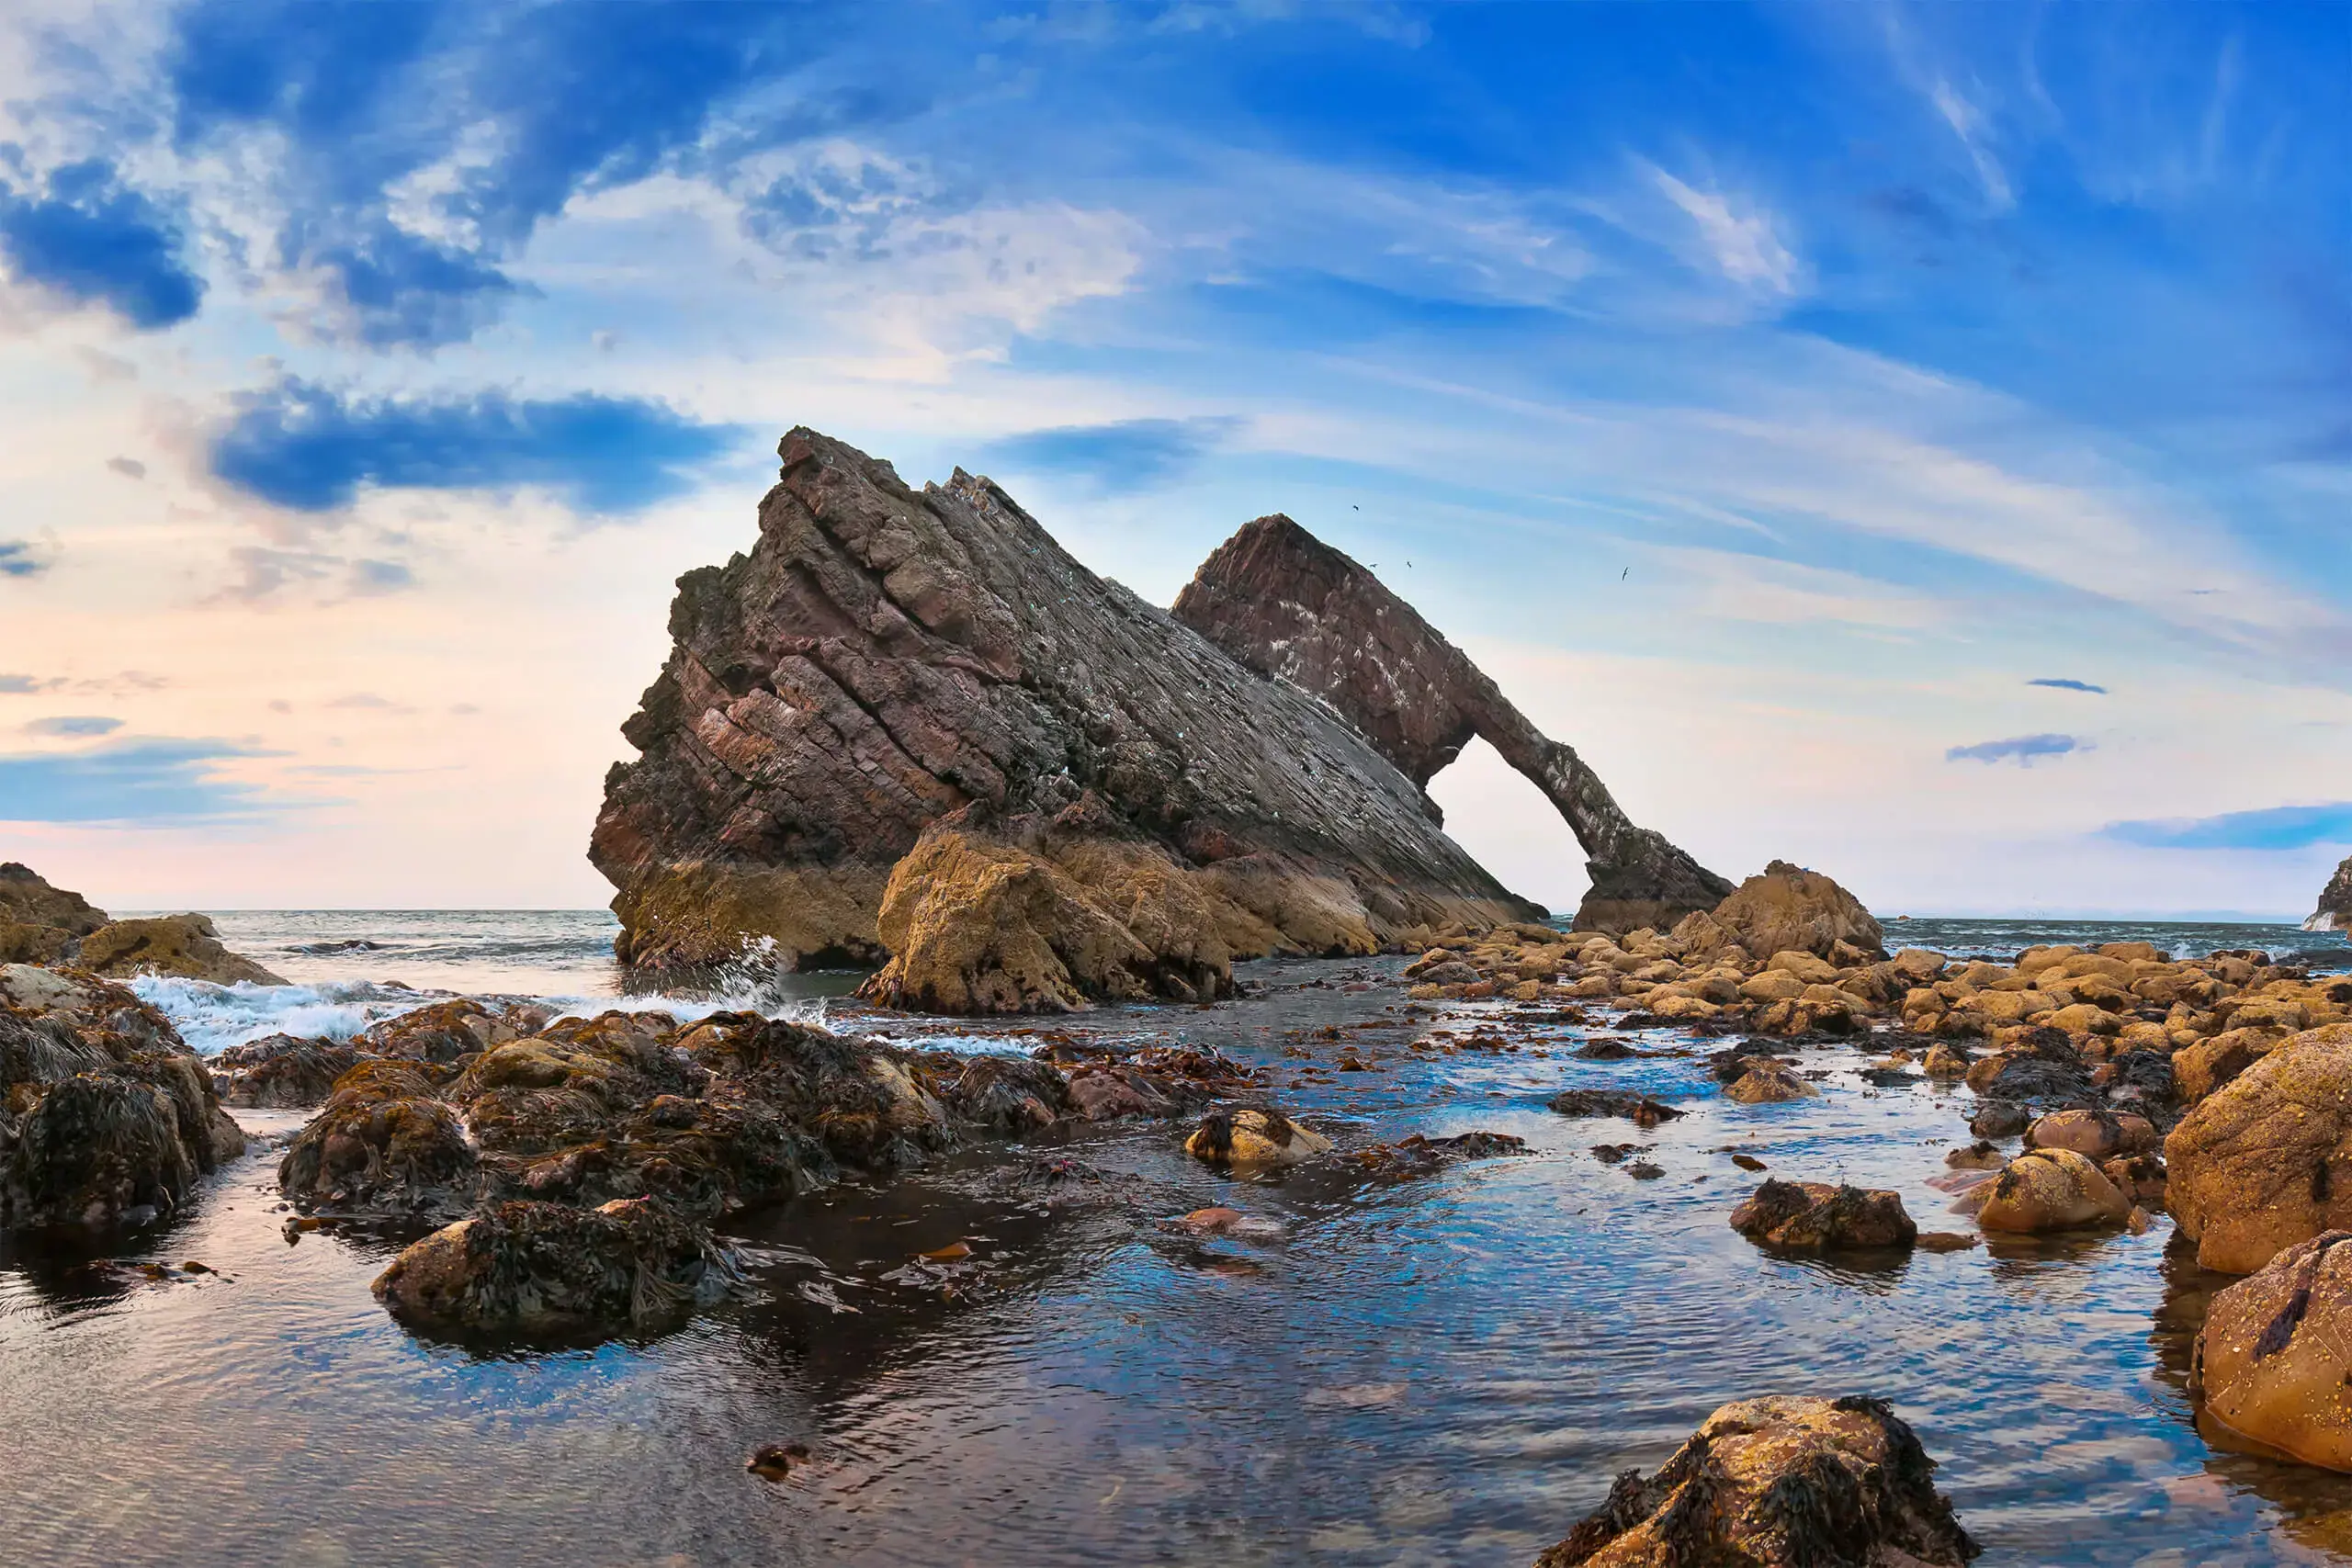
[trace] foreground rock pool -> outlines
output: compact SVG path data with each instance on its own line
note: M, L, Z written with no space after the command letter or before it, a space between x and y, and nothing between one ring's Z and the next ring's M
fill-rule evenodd
M2189 1346L2213 1288L2160 1215L2151 1230L1914 1253L1880 1269L1768 1255L1725 1224L1762 1179L1731 1156L1761 1160L1771 1176L1894 1189L1924 1229L1972 1230L1931 1181L1965 1133L1967 1089L1865 1081L1866 1049L1837 1044L1800 1053L1820 1097L1749 1106L1725 1100L1699 1054L1724 1043L1553 1021L1553 1010L1475 1001L1407 1010L1393 961L1248 965L1264 993L1212 1008L1117 1008L1029 1030L1211 1043L1264 1072L1272 1100L1339 1145L1335 1155L1261 1182L1227 1179L1182 1153L1183 1125L1114 1122L968 1154L881 1188L838 1188L766 1213L734 1234L750 1264L744 1290L674 1334L580 1350L487 1352L411 1336L368 1293L402 1236L286 1229L274 1167L301 1112L237 1111L254 1142L176 1223L96 1256L25 1247L0 1256L0 1435L14 1505L0 1561L51 1563L440 1564L1301 1562L1527 1564L1601 1500L1617 1471L1657 1466L1719 1404L1765 1393L1875 1394L1914 1427L1986 1564L2244 1564L2352 1562L2352 1478L2211 1447L2184 1392ZM1520 1135L1529 1151L1385 1180L1349 1156L1372 1142L1476 1129ZM1654 1128L1553 1114L1545 1101L1577 1086L1646 1092L1690 1112ZM1035 1035L835 1009L834 1027L1019 1050ZM1165 1223L1210 1205L1261 1222L1204 1240ZM1589 1061L1569 1054L1597 1034L1667 1054ZM780 1473L746 1471L754 1451L798 1447ZM1594 1145L1649 1145L1611 1165ZM1375 1070L1337 1070L1345 1045Z

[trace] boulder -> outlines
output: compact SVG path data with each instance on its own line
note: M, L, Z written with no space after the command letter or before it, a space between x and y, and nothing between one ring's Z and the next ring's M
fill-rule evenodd
M1210 556L1176 600L1172 614L1255 672L1314 694L1341 714L1417 786L1424 786L1477 736L1550 798L1586 852L1590 882L1573 929L1623 933L1645 928L1663 931L1721 902L1732 886L1654 831L1634 827L1578 753L1540 732L1462 652L1363 566L1279 513L1249 523Z
M1770 1179L1731 1213L1729 1224L1751 1240L1787 1250L1817 1251L1908 1247L1917 1235L1917 1228L1895 1191Z
M1934 1466L1910 1428L1882 1400L1773 1396L1724 1405L1650 1478L1630 1470L1620 1473L1601 1506L1536 1560L1535 1568L1691 1568L1718 1563L1751 1568L1960 1568L1981 1551L1932 1484Z
M552 1010L536 1003L494 1010L473 998L459 998L422 1007L380 1021L355 1037L354 1045L361 1054L418 1062L445 1063L534 1033L549 1021Z
M2197 1244L2199 1264L2222 1272L2250 1274L2284 1249L2329 1230L2352 1228L2352 1025L2331 1025L2292 1036L2190 1110L2165 1141L2165 1161L2169 1172L2167 1204L2184 1237Z
M167 1215L186 1202L199 1179L244 1149L243 1134L222 1110L200 1059L181 1042L167 1020L128 990L87 975L11 965L0 976L0 1234L41 1226L103 1230Z
M358 1062L361 1053L351 1044L324 1038L303 1038L277 1033L227 1047L210 1058L208 1064L215 1088L223 1105L258 1109L308 1109L324 1104L336 1079Z
M1826 958L1838 942L1844 942L1871 956L1883 956L1883 932L1879 923L1858 900L1826 875L1776 860L1761 874L1748 878L1712 911L1714 924L1751 953L1776 953L1795 949Z
M1272 1109L1210 1111L1184 1145L1187 1153L1202 1162L1225 1168L1238 1175L1248 1175L1300 1164L1330 1149L1329 1140Z
M1753 1067L1726 1088L1724 1093L1727 1099L1747 1104L1772 1103L1817 1097L1817 1090L1789 1068L1777 1063L1764 1062Z
M893 872L933 822L977 801L1005 818L1051 820L1093 791L1119 841L1147 839L1302 952L1373 952L1414 932L1540 919L1542 908L1510 895L1442 831L1420 788L1321 697L1255 672L1197 631L1085 569L994 483L958 471L948 484L909 488L888 464L805 428L782 441L780 481L761 502L758 537L746 555L684 576L671 615L673 653L623 733L640 756L609 773L590 859L615 886L621 959L646 965L724 964L752 946L786 964L888 958L876 924Z
M2124 1223L2131 1215L2132 1204L2095 1164L2070 1148L2033 1149L2011 1160L1984 1190L1984 1201L1976 1215L1981 1229L2018 1234L2035 1234Z
M863 991L886 1006L927 1012L970 1014L1076 1010L1094 1001L1166 998L1193 1003L1230 994L1233 956L1283 944L1279 933L1149 841L1074 835L1061 828L987 823L969 807L931 826L892 873L877 916L877 937L892 958Z
M1639 1093L1600 1089L1569 1089L1555 1095L1547 1102L1553 1112L1570 1117L1623 1117L1644 1128L1654 1127L1666 1121L1680 1118L1685 1112Z
M2144 1117L2102 1110L2069 1110L2053 1112L2036 1121L2025 1134L2029 1147L2069 1149L2097 1163L2120 1156L2137 1155L2157 1146L2156 1128Z
M2352 1399L2346 1399L2347 1342L2352 1342L2352 1231L2330 1229L2285 1248L2253 1274L2213 1294L2191 1356L2189 1387L2202 1417L2240 1437L2301 1462L2352 1472Z
M149 975L195 979L222 985L243 983L275 986L288 983L253 961L227 950L209 917L189 913L111 922L83 938L74 961L78 966L108 977L123 978Z
M107 923L107 916L77 894L54 887L21 863L0 863L0 963L48 964L70 957L80 940Z
M594 1337L626 1330L647 1333L673 1326L722 1292L735 1276L731 1259L706 1228L648 1199L615 1200L590 1211L548 1202L503 1201L435 1232L404 1249L373 1283L373 1292L394 1317L411 1327L457 1337L487 1336L532 1339Z
M1432 1174L1453 1163L1467 1159L1479 1159L1525 1153L1527 1142L1514 1135L1478 1129L1464 1134L1434 1138L1416 1134L1392 1144L1378 1144L1354 1152L1353 1159L1372 1176L1385 1179L1415 1178Z

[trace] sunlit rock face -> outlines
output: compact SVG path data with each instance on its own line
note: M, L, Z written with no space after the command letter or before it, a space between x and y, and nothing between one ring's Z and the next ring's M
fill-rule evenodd
M958 471L949 484L909 488L888 464L805 428L784 438L781 479L761 503L759 538L748 554L683 577L672 614L673 654L624 732L641 755L610 773L590 858L617 887L621 957L642 965L726 962L754 941L786 961L886 958L876 921L893 870L932 822L976 802L1000 816L1055 818L1091 794L1115 834L1147 840L1258 917L1283 944L1317 952L1367 951L1419 928L1529 919L1542 911L1509 894L1442 832L1423 793L1332 708L1310 694L1261 677L1167 614L1083 568L994 483Z
M1595 773L1570 747L1544 736L1469 659L1361 564L1324 543L1285 515L1275 514L1250 523L1212 554L1177 600L1172 614L1250 669L1317 694L1347 717L1417 785L1426 785L1476 735L1552 799L1587 852L1592 883L1575 920L1576 929L1622 933L1644 927L1666 931L1691 912L1713 909L1733 888L1660 835L1634 826Z

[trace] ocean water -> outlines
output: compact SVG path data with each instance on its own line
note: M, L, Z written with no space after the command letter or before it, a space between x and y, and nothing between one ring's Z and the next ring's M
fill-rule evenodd
M51 1564L739 1565L1424 1564L1521 1568L1602 1499L1617 1470L1657 1465L1718 1404L1770 1392L1881 1395L1915 1426L1989 1566L2352 1563L2352 1479L2231 1450L2199 1429L2184 1387L2188 1348L2214 1288L2160 1218L2149 1232L1997 1241L1969 1252L1835 1263L1768 1256L1724 1223L1756 1181L1729 1157L1749 1153L1777 1175L1894 1188L1923 1229L1970 1229L1936 1186L1973 1098L1952 1086L1871 1084L1854 1044L1804 1050L1819 1099L1749 1108L1721 1097L1692 1038L1476 1001L1408 1014L1390 959L1248 964L1260 994L1209 1008L1112 1007L1072 1019L967 1025L879 1013L842 997L751 991L770 1006L820 1009L836 1027L978 1050L1025 1050L1039 1033L1212 1044L1259 1071L1264 1095L1336 1139L1341 1155L1273 1180L1231 1181L1182 1154L1182 1125L1134 1122L1053 1129L1023 1145L984 1145L891 1183L815 1193L735 1225L744 1290L678 1333L582 1350L486 1355L403 1331L368 1294L401 1235L357 1231L284 1236L274 1165L300 1113L244 1113L256 1144L175 1222L103 1250L0 1248L0 1437L13 1506L0 1562ZM665 998L632 997L588 949L594 917L237 916L240 947L288 973L278 1012L379 1005L390 984L526 990L585 1005L707 1006L755 976ZM1374 1181L1344 1155L1374 1141L1486 1128L1526 1137L1530 1150L1407 1182ZM2109 935L2107 929L1914 920L1890 936L1971 952ZM1545 1101L1568 1086L1641 1089L1688 1111L1657 1129L1551 1114ZM164 988L156 999L212 1039L264 1022L269 1000ZM1196 1241L1166 1222L1214 1203L1267 1222L1257 1238ZM753 1449L796 1441L811 1461L783 1485L745 1473ZM2300 948L2292 928L2222 927L2212 945ZM366 930L372 952L290 953L314 932ZM1596 1035L1630 1039L1645 1055L1607 1062L1572 1055ZM973 1255L946 1277L916 1257L959 1240ZM1654 1180L1591 1151L1643 1144ZM2135 928L2160 945L2206 941L2199 929ZM1036 1156L1082 1176L1041 1185ZM1342 1040L1375 1070L1336 1071ZM194 1258L215 1274L149 1273Z

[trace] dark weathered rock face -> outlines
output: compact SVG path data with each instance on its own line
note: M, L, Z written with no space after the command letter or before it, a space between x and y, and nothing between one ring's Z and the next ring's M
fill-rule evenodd
M1356 726L1417 785L1424 785L1476 735L1551 798L1584 848L1592 882L1574 927L1620 933L1645 926L1665 931L1691 911L1713 908L1733 887L1654 831L1635 827L1574 750L1543 735L1469 659L1363 566L1279 513L1251 522L1213 553L1175 603L1173 615L1247 666L1322 697Z
M2340 863L2319 897L2314 912L2303 923L2303 930L2352 931L2352 856Z
M650 964L727 961L763 938L785 961L882 958L876 920L892 869L933 821L974 801L1004 814L1059 814L1092 790L1124 829L1157 840L1294 945L1322 951L1371 948L1417 926L1521 919L1541 912L1510 895L1441 831L1421 792L1330 708L1305 694L1261 679L1167 614L1084 569L993 483L958 472L948 485L910 489L885 462L800 428L781 443L782 480L761 503L759 540L749 555L684 576L672 615L674 651L624 731L642 757L610 773L590 859L616 886L623 959Z
M0 963L50 963L65 954L78 940L106 924L107 917L77 894L53 887L28 867L14 862L0 863Z

